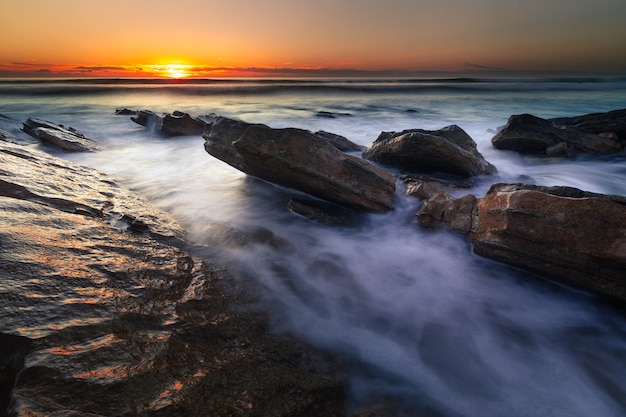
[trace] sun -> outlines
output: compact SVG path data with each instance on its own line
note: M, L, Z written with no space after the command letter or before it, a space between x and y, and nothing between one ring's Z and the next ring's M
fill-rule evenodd
M169 64L164 67L164 75L165 75L171 78L177 79L184 78L189 76L188 67L187 65L179 64Z

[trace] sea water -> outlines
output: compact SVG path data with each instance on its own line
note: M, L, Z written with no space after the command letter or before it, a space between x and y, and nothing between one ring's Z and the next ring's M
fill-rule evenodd
M114 111L123 108L161 112L185 111L196 117L212 113L278 128L292 127L333 132L368 147L381 132L414 128L437 129L454 123L476 140L479 150L498 170L497 176L477 178L474 189L458 191L482 196L493 182L519 182L569 186L600 193L626 195L626 160L625 156L546 161L494 149L489 141L511 114L529 113L546 118L578 115L626 108L626 79L622 78L493 78L305 80L0 80L0 113L22 121L32 116L73 127L101 143L103 150L96 153L69 154L33 144L59 156L100 169L174 215L187 230L199 256L216 257L246 282L254 282L263 307L269 309L274 332L292 332L318 347L339 355L346 364L350 401L356 406L371 397L389 398L401 404L407 415L500 417L511 416L626 416L626 316L592 296L475 255L466 238L447 231L424 231L413 220L421 202L405 196L400 182L393 212L369 215L359 227L333 228L318 225L285 210L286 202L297 193L247 176L204 152L202 136L164 138ZM273 238L233 242L233 234L259 235L259 231Z

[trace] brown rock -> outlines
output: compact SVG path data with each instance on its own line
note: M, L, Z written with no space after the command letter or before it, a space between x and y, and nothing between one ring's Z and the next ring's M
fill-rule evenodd
M362 211L383 212L390 210L393 204L395 191L395 178L388 172L362 159L346 154L308 131L297 129L272 129L261 126L250 126L233 145L236 151L242 156L246 173L286 187L300 190L319 198L344 206Z
M273 335L267 328L265 312L248 308L255 298L216 265L201 261L175 245L183 231L171 218L128 191L121 189L102 173L17 145L0 141L0 300L0 407L7 404L6 388L12 392L11 414L32 416L71 415L205 416L209 415L308 416L330 417L343 414L345 394L337 361L290 337ZM237 307L239 302L248 304L246 309Z
M564 124L558 124L553 120L548 120L527 114L511 116L506 124L492 139L492 143L495 148L505 150L514 150L522 153L539 154L544 154L549 151L553 152L556 146L567 147L562 153L572 154L583 153L608 154L621 151L622 145L620 141L606 135L600 135L594 132L585 131L573 126Z
M178 111L171 113L167 113L162 116L149 110L144 110L140 111L136 111L131 118L132 121L150 129L154 129L167 137L199 135L203 133L208 122L200 118L195 118L186 113Z
M458 126L452 125L436 131L413 129L400 132L382 132L373 144L363 154L364 158L389 166L397 167L403 170L414 173L445 173L465 177L496 173L495 167L486 161L478 151L475 143L471 137Z
M388 172L366 161L341 151L327 141L308 131L297 129L273 129L266 126L247 123L218 116L204 134L206 151L217 158L248 174L282 186L299 190L332 203L362 211L382 212L390 210L393 204L395 189L395 178Z
M90 152L98 150L99 146L95 140L86 137L81 133L71 128L67 129L62 126L43 120L33 118L29 118L23 125L23 131L47 144L53 145L67 151Z
M586 192L568 187L546 187L518 184L498 184L493 186L484 198L476 200L471 196L454 199L440 193L426 201L418 214L418 219L424 227L436 227L440 224L446 224L455 230L469 234L475 253L547 276L573 286L594 292L622 302L626 301L626 198Z
M174 113L165 115L160 122L160 131L167 136L183 136L200 135L204 132L206 125L205 121L191 117L188 113L184 113L176 110Z
M626 141L626 108L602 113L595 113L579 116L549 119L556 127L568 127L577 129L581 131L598 134L602 136L603 134Z

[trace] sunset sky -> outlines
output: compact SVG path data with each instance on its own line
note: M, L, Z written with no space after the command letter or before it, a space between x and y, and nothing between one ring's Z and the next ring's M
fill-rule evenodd
M411 74L417 71L476 71L496 70L519 71L593 71L626 73L626 0L265 0L115 0L99 1L77 0L0 0L0 76L127 76L202 77L255 75L280 76Z

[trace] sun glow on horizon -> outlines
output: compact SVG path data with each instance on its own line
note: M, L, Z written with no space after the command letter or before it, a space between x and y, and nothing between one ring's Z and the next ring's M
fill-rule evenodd
M165 75L171 78L178 79L187 77L191 75L188 71L189 67L188 65L180 64L169 64L165 66Z

